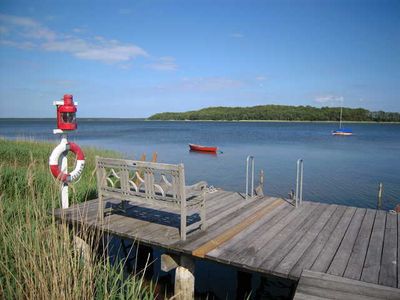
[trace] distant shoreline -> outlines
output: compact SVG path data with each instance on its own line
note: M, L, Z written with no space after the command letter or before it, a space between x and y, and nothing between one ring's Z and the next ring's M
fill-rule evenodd
M320 120L316 121L302 120L157 120L145 119L145 121L152 122L215 122L238 123L328 123L337 124L340 122L336 121L328 121ZM400 122L385 122L379 121L381 122L373 121L342 121L342 123L347 124L400 124Z
M306 120L222 120L177 120L154 120L147 118L100 118L78 118L78 122L81 121L91 122L92 121L102 121L106 122L119 121L130 121L135 122L139 121L154 122L210 122L241 123L323 123L334 124L340 123L337 121L332 121L318 120L314 121ZM15 120L22 121L52 121L56 122L56 118L0 118L0 121L11 121ZM347 124L400 124L400 122L369 121L342 121L342 123Z

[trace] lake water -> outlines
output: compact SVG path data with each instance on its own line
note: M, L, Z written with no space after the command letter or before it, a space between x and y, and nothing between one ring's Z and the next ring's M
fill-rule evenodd
M333 136L329 133L338 126L332 123L236 122L191 122L129 121L79 120L79 129L70 135L70 139L81 145L92 146L119 151L127 158L137 159L145 152L150 159L152 152L157 152L159 162L177 163L183 162L188 183L204 180L217 187L241 192L245 192L245 179L246 157L251 154L255 157L256 175L262 168L265 173L265 194L287 197L288 192L295 188L296 162L298 158L304 158L304 200L351 205L361 207L376 208L378 183L384 183L383 209L392 209L400 200L400 124L349 124L355 135L348 137ZM0 135L9 138L26 137L57 142L59 138L51 133L56 123L51 120L32 121L28 120L0 120ZM193 143L218 146L223 153L215 155L190 152L187 143Z
M184 163L187 183L205 180L211 185L240 192L245 192L245 179L246 157L252 154L255 158L256 172L263 168L265 175L265 193L272 195L286 197L289 191L295 188L296 162L298 158L304 158L304 200L351 205L361 207L376 208L378 182L384 183L383 209L393 209L396 204L400 202L400 124L349 124L355 135L348 137L331 136L330 132L336 128L336 124L327 123L207 122L175 122L79 120L79 130L69 135L71 140L83 146L92 146L119 151L128 159L137 159L145 152L150 159L152 152L157 152L159 161L170 163ZM197 261L196 266L196 290L203 293L210 292L221 299L235 299L236 283L236 272L234 268L206 261ZM51 134L56 122L48 120L33 121L25 120L0 120L0 136L12 139L17 138L31 138L58 142L60 138ZM269 298L290 299L291 286L285 281L254 276L252 281L253 295L257 298ZM213 155L190 152L187 143L194 143L218 146L223 153ZM159 271L159 259L154 269ZM155 251L155 257L159 258L160 252Z

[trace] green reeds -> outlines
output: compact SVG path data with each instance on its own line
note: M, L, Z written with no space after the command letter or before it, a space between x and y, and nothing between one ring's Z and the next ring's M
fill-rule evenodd
M48 166L48 158L55 145L32 141L9 141L0 139L0 299L155 299L154 290L151 285L144 285L141 275L126 275L122 263L112 265L105 255L91 249L99 249L102 234L83 228L75 228L57 221L52 216L51 211L59 206L59 183L51 176ZM109 156L117 156L117 154L93 149L84 149L86 156L86 165L80 181L70 189L70 203L80 202L96 197L96 185L94 173L94 155Z

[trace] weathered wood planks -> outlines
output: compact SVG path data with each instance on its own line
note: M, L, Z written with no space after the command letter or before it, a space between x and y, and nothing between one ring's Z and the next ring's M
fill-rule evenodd
M311 228L302 236L300 240L282 260L279 264L274 271L277 274L284 274L288 275L294 266L299 260L317 236L321 231L337 209L337 205L331 205L325 209L319 217L317 221L313 223Z
M344 213L347 208L343 206L339 206L334 213L327 223L312 243L308 247L304 254L298 260L290 271L289 278L295 279L299 278L303 269L310 269L322 250L341 219Z
M356 208L352 207L348 207L334 230L330 236L327 242L324 246L311 268L311 270L321 272L326 272L330 265L342 240L353 217L356 210Z
M282 204L283 201L280 199L276 199L274 202L263 207L248 218L240 223L232 227L211 240L210 240L193 251L192 253L194 256L204 258L205 254L209 252L230 239L261 218L266 214L271 211L278 206Z
M359 300L364 299L394 299L392 300L400 299L400 291L399 289L373 284L363 282L345 278L338 276L317 272L306 270L304 270L301 276L294 298L294 300L305 299L355 299Z
M342 276L346 268L349 259L360 228L361 224L367 210L358 208L357 209L350 223L348 228L338 249L327 271L327 273L338 276Z
M105 216L103 225L97 223L98 200L94 200L63 211L57 210L55 215L68 221L96 227L119 236L166 249L170 251L207 259L249 270L298 280L305 269L324 273L328 276L341 277L391 287L399 287L399 262L400 216L377 210L307 202L297 208L282 199L268 197L246 200L238 193L220 190L215 193L207 195L206 214L210 223L207 229L189 234L186 241L181 241L179 229L179 214L172 212L168 209L152 207L151 203L129 202L125 213L115 212ZM296 299L318 299L323 296L318 290L320 286L309 286L299 289ZM105 208L116 205L120 200L105 199ZM198 220L198 215L188 216L188 225ZM337 296L349 296L347 290L338 291ZM371 296L365 295L365 299Z
M368 247L366 259L364 263L361 279L363 281L377 284L378 282L381 263L382 252L384 236L385 229L386 217L387 213L383 211L377 211L373 228L370 239L369 247Z
M353 248L350 255L349 261L345 270L344 277L351 279L358 280L360 279L366 255L368 247L372 229L374 222L376 212L375 210L367 209L365 216L362 223L361 228L357 237Z
M387 214L385 231L383 247L382 255L381 270L380 270L378 283L386 286L397 287L397 253L398 249L397 232L397 214Z

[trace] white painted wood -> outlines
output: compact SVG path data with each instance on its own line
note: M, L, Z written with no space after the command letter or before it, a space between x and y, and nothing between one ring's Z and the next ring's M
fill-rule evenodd
M180 215L180 235L182 240L186 240L187 230L187 218L189 211L200 215L201 222L195 225L203 231L206 227L205 200L205 190L207 185L204 181L186 188L185 183L184 164L177 165L119 159L103 158L97 157L96 161L99 201L99 219L102 220L104 212L100 206L103 206L103 198L108 197L121 200L123 205L128 201L141 202L144 204L152 204L154 208L163 207L170 208L175 212L179 211ZM172 182L170 182L166 176L170 176ZM191 224L191 229L196 229L193 224Z

